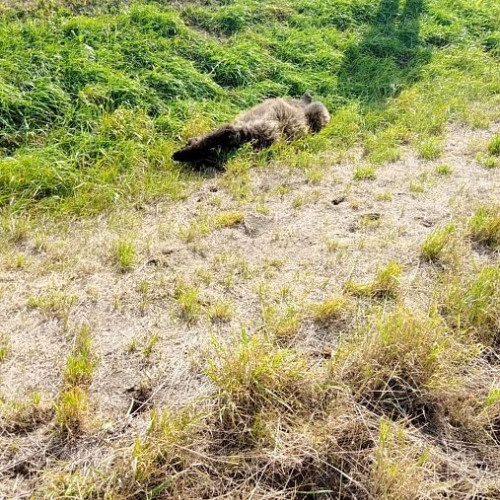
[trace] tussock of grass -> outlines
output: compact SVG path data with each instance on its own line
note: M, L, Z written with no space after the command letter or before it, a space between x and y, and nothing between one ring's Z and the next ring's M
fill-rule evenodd
M355 169L354 174L353 176L354 180L374 180L376 177L376 171L374 167L370 166L365 166L367 167L360 166Z
M27 307L39 309L47 318L56 318L62 321L65 328L67 327L69 319L70 312L72 308L76 303L78 299L77 295L56 291L52 291L43 295L28 298Z
M451 166L444 164L436 167L435 170L436 174L440 176L450 176L453 172L453 170Z
M188 323L193 323L197 321L202 311L202 304L200 298L200 293L198 288L181 283L176 286L174 293L174 297L178 304L180 317Z
M296 336L299 332L303 319L301 312L295 307L291 305L280 307L276 305L267 305L263 307L262 315L266 331L272 336L281 341L288 341Z
M441 156L442 152L442 145L440 141L434 137L429 137L421 142L418 147L418 153L421 158L425 160L433 160L437 159Z
M421 246L421 256L426 260L432 262L436 262L442 259L444 251L451 243L456 230L455 224L449 224L444 227L434 230L425 239Z
M477 209L469 221L468 227L470 235L475 241L488 247L495 248L500 245L500 206L482 206Z
M219 229L234 226L240 223L244 220L244 214L240 212L223 212L218 214L214 217L213 224L215 229Z
M488 151L491 155L496 156L500 156L500 135L496 135L488 144Z
M21 434L29 432L35 429L39 426L49 421L53 415L53 410L41 393L35 392L24 399L6 400L0 398L0 426L6 432L17 434Z
M90 404L87 390L78 386L71 386L62 390L54 404L55 418L55 423L59 432L66 437L73 437L82 432L85 427L90 409Z
M230 322L234 314L234 309L231 303L223 300L219 300L214 302L208 309L208 315L211 321L216 323L217 322L226 323Z
M7 358L11 352L11 342L10 337L6 334L2 332L1 334L0 332L0 363L4 362Z
M362 297L377 298L375 299L386 298L395 298L399 291L399 279L402 273L402 267L395 261L390 261L387 266L378 272L372 282L365 284L357 283L353 281L349 281L344 285L344 289L349 293L355 296Z
M444 309L453 324L466 330L470 329L477 338L488 345L496 345L500 339L499 335L500 315L500 267L493 265L483 267L474 275L468 276L464 279L454 278L444 298Z
M117 240L113 247L112 254L113 259L116 265L121 272L128 272L132 269L137 257L136 254L136 249L134 241L128 237L124 237Z
M315 304L310 307L313 321L320 324L325 325L344 317L350 308L349 301L344 297L338 297L336 298L328 299L318 304Z
M66 361L66 368L64 374L64 379L65 383L71 386L83 386L88 385L91 381L96 362L95 358L92 352L92 341L91 332L88 326L84 325L75 335L73 349Z

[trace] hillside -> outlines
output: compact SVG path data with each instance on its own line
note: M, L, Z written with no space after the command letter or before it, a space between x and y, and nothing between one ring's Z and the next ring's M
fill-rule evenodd
M500 4L495 0L219 0L158 2L77 0L29 1L7 0L0 10L0 497L20 499L308 499L500 499ZM300 96L306 90L327 105L333 119L320 134L257 152L246 147L229 156L223 168L197 171L171 161L171 153L188 138L209 130L269 96Z

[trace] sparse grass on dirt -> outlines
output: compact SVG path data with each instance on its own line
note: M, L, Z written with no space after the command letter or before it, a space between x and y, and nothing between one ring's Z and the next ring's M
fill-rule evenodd
M0 8L0 497L52 500L232 498L397 500L500 499L500 270L499 157L500 87L500 3L495 0L238 0L224 1L6 0ZM255 152L249 146L226 157L224 170L192 171L171 161L171 154L184 140L213 128L269 96L299 96L306 90L326 104L333 118L320 134Z

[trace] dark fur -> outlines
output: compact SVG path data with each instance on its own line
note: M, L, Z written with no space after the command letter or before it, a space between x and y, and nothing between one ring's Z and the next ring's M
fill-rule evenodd
M267 147L279 139L290 140L303 136L309 133L317 133L329 122L330 116L325 106L319 102L313 102L310 94L306 93L299 99L269 99L238 116L232 123L224 125L216 130L200 137L190 139L184 148L174 153L172 158L177 161L186 162L198 162L214 156L214 154L227 152L237 148L246 143L251 143L256 148Z

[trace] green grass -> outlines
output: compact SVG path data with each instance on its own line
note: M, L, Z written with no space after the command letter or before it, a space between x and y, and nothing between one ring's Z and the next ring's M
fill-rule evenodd
M435 170L436 174L440 176L450 176L453 172L453 170L451 166L444 164L436 167Z
M86 386L91 382L93 373L96 365L96 361L92 351L92 341L91 332L88 326L84 325L75 335L73 348L71 353L66 360L66 366L64 374L64 380L67 385L72 386Z
M479 243L491 248L497 248L500 244L500 206L481 206L475 211L474 215L470 218L468 226L469 233L474 240Z
M136 249L135 242L129 237L122 237L116 241L113 247L112 253L112 257L118 269L122 272L126 272L131 271L135 262L137 257L136 253Z
M1 334L0 332L0 363L4 362L7 359L11 352L11 342L10 337L6 334L2 332Z
M355 169L353 176L354 180L360 181L361 180L374 180L376 177L376 170L374 167L370 166L360 166Z
M492 155L496 156L500 156L500 135L496 135L488 144L488 152Z
M443 256L444 250L449 246L456 231L454 224L449 224L446 226L432 231L425 239L421 246L421 256L426 260L432 262L438 262Z
M454 119L473 124L479 121L485 126L498 117L495 106L500 96L497 29L500 7L494 0L475 3L412 0L406 3L390 1L295 0L285 3L236 0L230 3L174 5L134 1L128 11L108 2L65 2L65 9L54 2L0 10L0 44L3 53L0 69L1 152L0 167L0 205L13 212L97 213L115 204L139 204L161 198L175 199L186 195L196 175L174 164L169 158L176 147L190 135L203 132L267 96L298 95L307 90L326 103L332 114L332 124L320 135L277 150L272 154L293 165L312 164L320 151L342 151L357 144L364 145L373 163L396 160L401 145L411 141L425 159L437 158L446 122ZM242 185L235 193L248 197L249 191Z
M395 261L390 261L385 267L378 271L376 275L372 281L368 283L360 283L350 280L344 284L344 288L347 292L355 296L380 299L387 298L395 298L399 291L399 280L402 273L402 267Z

